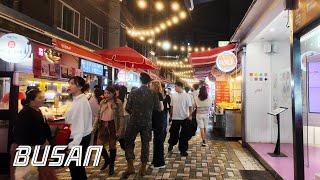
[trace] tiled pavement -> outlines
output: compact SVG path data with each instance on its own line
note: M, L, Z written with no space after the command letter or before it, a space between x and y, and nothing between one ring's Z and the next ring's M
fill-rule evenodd
M147 171L147 175L142 179L205 179L211 180L228 179L244 179L241 175L242 170L258 170L260 172L267 173L258 161L251 156L245 149L241 148L241 146L238 142L230 141L224 141L210 140L208 143L209 147L200 147L200 141L199 135L191 139L189 143L189 157L181 157L176 146L171 154L166 154L166 169L154 170L149 167ZM87 172L89 179L97 180L102 179L120 179L121 175L124 171L126 167L126 161L124 157L124 152L119 148L116 161L115 174L109 178L107 170L101 172L99 167L87 167ZM140 151L140 138L138 137L136 141L136 147L135 151L136 157L135 167L137 172L139 167ZM64 169L58 169L58 179L70 179L69 173ZM127 179L141 179L138 175L132 175ZM152 151L152 143L150 143L150 148ZM165 150L167 150L167 142L165 145ZM103 160L101 160L100 164L102 166ZM153 157L151 152L150 159ZM271 179L269 175L267 179ZM255 179L254 177L249 179ZM249 171L254 172L256 171Z

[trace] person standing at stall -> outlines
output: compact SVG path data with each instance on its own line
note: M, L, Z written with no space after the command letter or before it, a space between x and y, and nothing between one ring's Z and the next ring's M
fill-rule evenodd
M192 119L192 114L193 108L192 99L191 95L183 91L183 84L180 82L176 82L175 85L175 89L177 93L172 94L171 100L171 105L172 111L171 109L170 119L172 119L172 123L170 129L170 137L168 141L169 145L168 149L168 153L172 151L174 146L179 142L179 147L181 157L182 156L188 156L187 149L188 151L188 141L190 138L190 134L193 132L189 132L188 123L191 124L190 123Z
M200 129L200 133L202 140L202 145L203 147L207 146L206 141L206 131L208 127L209 115L210 109L212 105L212 100L209 98L208 97L207 87L206 86L202 86L200 89L199 94L195 99L196 107L197 108L196 117L198 126Z
M156 110L153 110L152 119L153 137L153 159L152 163L154 169L158 169L163 168L165 167L164 152L164 130L166 123L164 116L163 93L162 87L160 81L152 81L150 85L150 89L157 93L160 103L160 111Z
M133 90L129 95L127 104L125 109L130 115L130 119L127 124L127 127L125 135L125 154L127 162L127 169L123 174L123 178L126 178L135 172L133 164L135 157L134 153L135 141L137 134L140 133L141 139L141 161L142 163L139 172L139 176L144 176L146 172L146 166L148 161L149 153L149 143L151 139L152 133L152 114L154 109L160 111L160 103L157 94L148 88L148 85L151 80L150 76L145 73L140 73L140 79L142 84L140 88Z
M84 94L88 87L84 79L78 76L75 76L69 79L69 86L68 90L71 95L72 93L73 99L72 104L70 109L65 115L66 123L70 124L71 132L70 138L68 146L68 150L74 146L82 146L82 160L83 162L88 147L90 143L92 128L92 113L90 105L86 95ZM72 161L69 166L71 176L73 180L86 180L87 178L86 172L84 166L76 166L76 162Z
M35 88L36 89L31 89L26 92L26 99L22 100L23 109L18 113L18 118L14 121L13 126L13 143L11 147L11 151L12 163L16 152L16 148L20 145L36 146L37 145L47 145L52 144L52 138L50 128L46 122L39 108L43 106L44 100L44 95L39 89ZM51 179L57 179L54 169L50 167L38 167L39 177L40 180L44 180L48 178ZM11 175L12 179L20 179L19 173L15 174L13 166L12 165L11 171Z
M98 130L99 134L98 136L99 142L98 144L104 145L104 144L108 143L109 145L110 158L106 149L103 147L102 151L102 155L105 161L104 164L100 170L105 170L109 165L109 175L113 175L114 173L115 160L117 151L116 146L117 137L119 137L120 129L122 129L120 121L123 121L123 106L121 100L117 97L115 87L109 86L105 89L105 93L104 95L105 99L101 101L100 105L100 109L98 115L99 119L96 122L94 126L94 131Z

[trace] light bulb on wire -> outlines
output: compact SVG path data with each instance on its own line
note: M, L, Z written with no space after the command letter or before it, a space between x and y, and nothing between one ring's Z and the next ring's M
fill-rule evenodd
M171 8L173 11L177 11L181 8L180 7L179 3L175 1L176 2L172 2L171 4Z
M158 11L163 11L164 10L164 6L163 2L160 1L156 1L155 4L155 9Z
M141 9L146 9L147 8L147 4L146 0L138 0L137 2L137 6Z

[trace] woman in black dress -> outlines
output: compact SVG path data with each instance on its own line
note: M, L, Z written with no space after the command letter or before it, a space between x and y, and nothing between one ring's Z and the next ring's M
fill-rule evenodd
M153 162L153 168L156 169L165 168L164 151L164 131L165 125L164 116L163 93L162 95L163 92L160 81L152 81L150 87L151 90L155 91L158 95L160 103L160 111L153 111L152 120L152 126L154 134L153 143L153 159L152 164Z

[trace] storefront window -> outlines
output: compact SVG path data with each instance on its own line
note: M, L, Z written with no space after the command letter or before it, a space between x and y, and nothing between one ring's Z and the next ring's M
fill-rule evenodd
M313 30L301 37L300 41L301 45L301 61L302 99L303 106L302 110L303 116L303 120L304 152L305 176L306 179L314 178L314 175L320 167L317 156L320 152L320 25Z
M9 108L10 86L11 79L8 77L4 77L0 78L0 110L8 110Z

